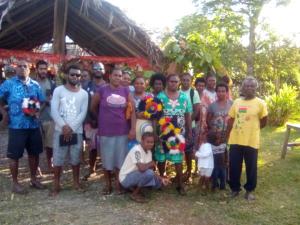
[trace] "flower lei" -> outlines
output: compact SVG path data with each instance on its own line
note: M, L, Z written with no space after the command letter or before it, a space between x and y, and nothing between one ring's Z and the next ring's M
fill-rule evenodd
M28 98L24 98L22 104L22 109L23 113L27 116L35 116L34 114L40 110L40 104L39 100L35 97L32 96Z
M158 98L150 96L146 96L143 100L141 100L138 107L139 111L143 112L144 117L148 119L158 119L162 116L163 112L163 107L162 103Z
M160 133L161 131L160 137L163 141L165 145L167 151L169 151L169 154L174 154L183 153L185 149L185 139L183 135L181 135L181 129L173 123L169 117L164 117L159 120L160 129Z

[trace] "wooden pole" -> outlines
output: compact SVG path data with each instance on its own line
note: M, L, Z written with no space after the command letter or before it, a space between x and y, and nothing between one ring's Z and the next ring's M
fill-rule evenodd
M54 18L53 37L53 53L56 54L60 54L64 55L66 53L65 49L65 45L66 27L67 23L68 5L68 1L70 0L55 0L54 9Z

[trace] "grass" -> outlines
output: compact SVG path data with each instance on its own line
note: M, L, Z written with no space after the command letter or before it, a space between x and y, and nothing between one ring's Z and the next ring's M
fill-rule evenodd
M103 197L99 191L103 182L96 179L87 183L87 192L79 194L72 190L70 186L71 173L64 174L64 190L58 198L52 199L47 196L48 192L31 190L27 196L12 195L9 190L10 182L6 165L0 164L0 224L103 224L196 224L253 225L275 224L286 225L295 225L300 223L300 148L295 148L288 152L285 160L279 159L285 131L284 127L277 128L267 127L262 132L262 146L259 153L258 185L256 191L257 200L253 202L247 202L242 196L230 201L227 196L228 192L219 192L204 196L198 191L195 178L193 184L188 186L188 195L184 197L178 196L173 187L168 188L162 192L151 192L151 201L146 204L136 204L129 200L128 196L115 196ZM291 139L299 141L299 133L291 132ZM29 183L25 179L29 176L23 171L20 175L24 182Z

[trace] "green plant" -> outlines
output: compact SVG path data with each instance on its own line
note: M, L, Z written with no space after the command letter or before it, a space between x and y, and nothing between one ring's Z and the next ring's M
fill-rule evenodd
M268 121L270 125L277 126L283 125L288 119L296 109L296 101L298 96L298 92L296 88L292 86L286 85L288 84L283 84L282 88L277 92L279 93L275 93L267 97L266 98L269 113L268 117Z

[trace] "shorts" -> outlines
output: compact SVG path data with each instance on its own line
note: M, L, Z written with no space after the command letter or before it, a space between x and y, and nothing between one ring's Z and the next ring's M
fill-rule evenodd
M43 146L45 147L52 148L53 146L53 142L54 126L54 122L52 121L46 121L42 123L42 130L43 142Z
M67 156L68 153L69 155L69 161L71 165L76 166L80 164L80 157L82 149L82 138L83 140L82 134L77 134L77 144L75 145L67 146L63 146L63 147L59 145L59 136L62 134L58 131L55 131L53 137L53 165L56 166L63 166Z
M213 168L201 168L200 166L200 176L209 177L211 177L213 170Z
M41 133L39 128L29 129L11 129L10 127L9 132L8 144L7 153L7 158L17 160L23 157L24 149L28 150L27 151L28 155L37 156L41 153L43 152L43 146Z
M154 151L155 160L158 162L165 162L167 160L173 163L177 164L182 163L183 159L183 153L173 154L165 153L162 148L160 144L157 144L155 147L155 153Z
M127 135L122 135L124 136L113 136L109 137L105 136L99 136L98 141L99 139L100 150L100 154L103 168L106 170L111 171L115 169L121 169L121 165L122 166L128 152L128 139Z

